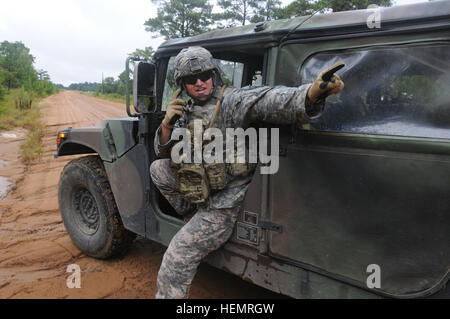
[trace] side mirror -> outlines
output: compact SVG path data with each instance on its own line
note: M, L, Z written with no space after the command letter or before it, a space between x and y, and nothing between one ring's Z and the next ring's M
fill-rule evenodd
M155 65L150 63L144 62L138 62L135 66L133 81L133 94L134 108L140 113L148 113L152 112L155 106L155 82L156 69Z
M149 113L154 112L156 105L156 68L155 64L140 61L135 64L133 80L133 104L136 111L140 113ZM127 112L129 116L137 116L137 114L131 114L130 110L129 101L128 88L127 91ZM128 64L130 58L128 58L126 63L127 65L127 75L129 72Z

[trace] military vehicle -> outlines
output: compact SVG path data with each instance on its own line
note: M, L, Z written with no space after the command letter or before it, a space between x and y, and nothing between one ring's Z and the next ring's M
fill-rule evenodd
M185 222L174 211L153 185L149 176L149 166L155 158L153 143L156 129L161 122L173 91L173 59L182 48L197 45L209 49L221 68L228 83L236 87L267 85L295 86L311 82L320 71L341 60L346 66L339 73L346 87L339 95L328 97L323 115L308 124L279 126L280 146L279 171L272 175L255 173L232 237L227 244L207 258L207 262L255 284L293 298L398 298L449 297L448 283L450 264L450 5L450 0L410 5L313 15L286 20L272 21L213 31L195 36L165 41L156 51L151 62L136 62L133 78L133 112L128 97L127 110L129 117L104 120L99 127L72 128L59 132L56 156L91 154L71 161L63 170L59 185L59 203L64 224L74 243L89 256L106 258L121 254L130 246L136 234L166 245Z

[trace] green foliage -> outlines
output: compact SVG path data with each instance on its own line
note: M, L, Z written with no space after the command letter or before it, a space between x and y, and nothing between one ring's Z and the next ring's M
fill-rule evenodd
M24 123L23 127L27 129L28 133L26 137L25 142L21 144L21 159L26 163L33 161L40 158L43 153L42 143L42 139L45 134L45 127L44 123L40 120L40 111L38 107L35 107L27 112L27 119Z
M103 94L99 92L95 92L94 94L90 93L83 93L83 94L92 96L110 101L125 104L126 101L125 96L125 95L117 93L115 93Z
M2 69L2 79L3 77L2 85L6 87L8 90L26 85L31 86L31 83L37 80L37 74L33 67L34 57L29 53L29 49L25 47L22 42L15 42L13 43L5 41L0 44L0 69Z
M50 80L44 79L46 80L41 80L34 84L33 90L40 96L42 97L46 96L59 92L59 89L53 85L53 84Z
M45 127L40 118L40 109L38 105L38 98L35 94L26 91L22 88L18 89L11 89L8 94L5 95L2 101L0 101L0 130L5 129L9 130L15 127L20 127L25 128L28 132L25 142L21 146L21 159L25 162L29 162L39 158L42 155L43 151L41 143L45 131ZM27 108L18 108L16 102L18 98L33 98L31 105Z
M83 83L74 83L70 84L67 88L69 90L74 90L86 92L95 92L97 91L97 87L101 85L100 83L90 82L85 82Z
M286 6L276 11L276 18L281 19L292 18L298 16L304 16L309 15L316 11L330 11L335 12L353 10L362 9L366 9L369 5L373 4L386 7L392 5L392 0L320 0L316 1L308 0L295 0Z
M281 1L279 0L265 0L263 1L258 1L256 6L254 8L254 15L251 17L250 22L255 23L265 21L269 21L278 19L279 13L281 9Z
M32 105L32 103L35 98L35 94L33 94L33 92L26 91L23 87L18 89L11 92L11 97L14 101L15 107L20 110L30 109Z
M57 90L51 82L47 71L43 70L36 71L33 66L34 61L34 57L30 54L30 50L21 42L11 42L5 41L0 44L0 100L4 93L4 89L5 87L8 91L15 88L23 88L28 92L35 92L40 98L57 92Z
M270 21L278 18L278 13L281 8L281 0L220 0L216 3L222 9L221 13L214 14L214 18L219 28L222 27L233 27L239 25L244 25L248 22L254 23L264 21ZM225 21L225 25L221 22Z
M212 13L212 5L209 4L209 0L152 0L158 7L157 17L148 19L145 23L146 31L157 33L153 37L163 36L167 39L192 36L216 28L232 27L240 25L244 25L249 22L253 23L278 19L287 19L299 16L309 15L317 11L328 12L332 11L335 12L348 10L365 9L371 4L375 4L381 6L392 6L392 0L295 0L282 8L280 0L217 0L217 6L222 10L217 13Z
M158 4L157 17L148 19L144 24L146 27L146 31L160 33L156 36L163 36L167 39L182 37L187 37L202 33L209 30L209 27L212 22L212 10L213 6L209 3L209 0L153 0L154 3Z
M36 100L32 103L30 108L22 109L16 106L17 98L23 96L23 94L29 94L21 89L11 89L4 99L0 104L3 110L2 115L0 118L0 129L10 129L14 127L24 127L29 121L28 114L30 110L36 108ZM29 97L29 95L26 96Z
M317 4L319 8L326 8L331 9L335 12L352 10L365 9L372 4L386 7L392 5L392 0L348 0L344 1L340 0L318 0Z
M276 11L276 18L279 19L287 19L292 18L298 16L304 16L312 14L316 9L317 11L317 4L313 3L309 0L297 0L292 2L286 6Z
M118 80L118 88L117 93L120 95L125 96L126 94L126 86L127 76L126 71L124 71L119 75ZM132 87L132 80L128 79L130 90Z
M117 92L119 83L116 81L115 81L113 77L108 77L104 79L103 84L103 93L110 94L108 93L113 93Z
M143 48L145 49L137 49L133 52L128 55L129 57L133 57L138 59L141 60L149 61L149 63L152 59L154 52L153 48L150 46L148 47Z
M124 71L118 76L120 77L116 80L112 77L106 77L103 81L103 85L100 83L90 82L78 83L74 83L70 84L67 88L68 90L72 90L84 92L88 92L95 93L95 96L110 94L121 96L125 96L126 92L126 72Z
M226 20L226 27L233 27L239 25L245 25L251 19L253 15L253 11L258 7L258 0L218 0L217 3L219 7L223 10L223 12L215 15L215 20ZM221 26L221 22L219 22L219 26Z
M0 102L2 101L6 93L6 91L2 84L3 82L3 73L1 68L0 71ZM1 113L1 106L0 108L0 115Z
M37 102L43 97L57 92L58 90L51 82L47 70L34 70L34 57L30 54L30 50L21 42L13 42L3 41L0 45L0 129L11 129L14 127L22 127L28 130L27 138L21 146L22 150L21 159L26 162L39 158L43 152L41 143L45 128L44 124L40 121L40 110Z

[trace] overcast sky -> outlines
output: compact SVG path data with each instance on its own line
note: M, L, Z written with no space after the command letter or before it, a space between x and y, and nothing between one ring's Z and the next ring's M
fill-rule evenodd
M124 70L127 54L138 48L142 49L149 45L155 49L163 42L162 38L153 39L150 33L145 31L144 22L148 19L156 16L156 6L149 0L10 0L0 3L0 42L6 40L11 42L20 41L31 50L31 54L35 57L35 68L47 70L52 81L67 86L72 83L85 82L101 82L103 71L104 77L110 76L116 78ZM396 0L396 5L427 1L425 0ZM282 0L283 5L292 2L292 0Z

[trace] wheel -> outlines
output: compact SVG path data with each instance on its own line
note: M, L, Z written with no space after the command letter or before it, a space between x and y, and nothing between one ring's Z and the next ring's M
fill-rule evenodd
M123 255L132 243L136 235L124 228L115 201L102 161L98 156L87 156L70 161L63 169L59 183L58 197L60 210L64 225L72 240L81 251L90 256L102 259Z

